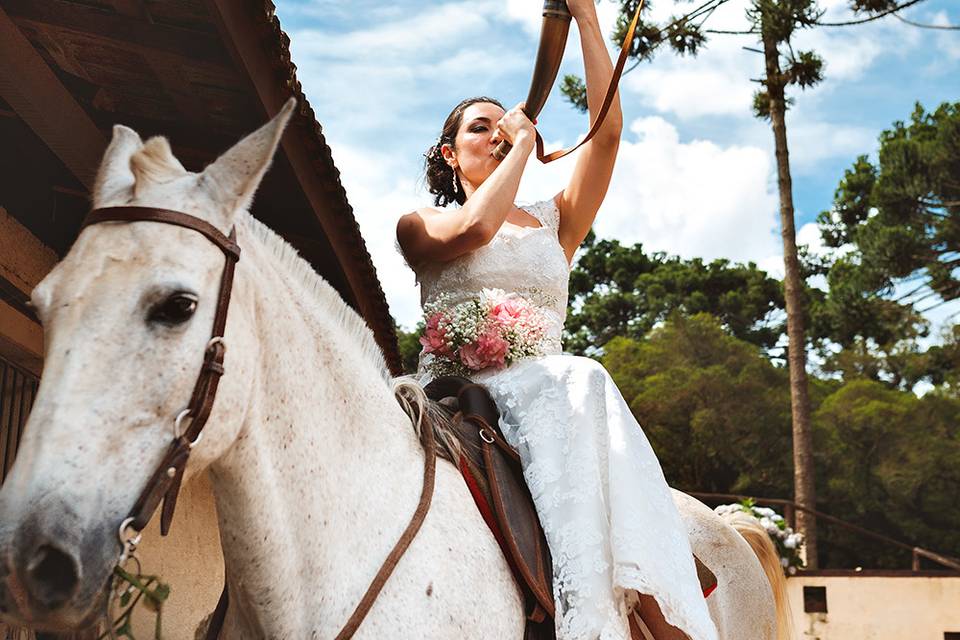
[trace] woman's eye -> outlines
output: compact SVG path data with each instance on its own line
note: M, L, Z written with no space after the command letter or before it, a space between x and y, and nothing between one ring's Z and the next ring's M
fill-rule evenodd
M180 324L190 319L196 310L198 300L195 295L186 293L177 293L170 296L151 310L148 318L150 322L154 322L172 325Z
M473 132L478 133L486 130L486 127L480 126L478 127L476 127L471 130Z

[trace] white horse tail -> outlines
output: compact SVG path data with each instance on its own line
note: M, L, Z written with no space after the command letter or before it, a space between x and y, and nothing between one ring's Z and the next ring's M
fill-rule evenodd
M777 640L793 640L792 617L786 586L786 579L784 575L779 555L767 532L753 516L741 511L737 511L722 516L724 520L734 528L747 542L759 560L771 586L775 601L777 625Z

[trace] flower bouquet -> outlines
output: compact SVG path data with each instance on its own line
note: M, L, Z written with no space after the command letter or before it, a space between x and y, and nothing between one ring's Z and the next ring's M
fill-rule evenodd
M777 550L785 573L792 575L796 573L798 568L803 568L804 563L800 555L800 549L803 543L803 534L794 531L786 523L785 519L770 508L756 506L751 498L738 503L717 506L714 510L719 515L738 511L742 511L756 518L769 535Z
M437 375L464 375L489 368L501 368L523 358L541 355L545 326L544 318L538 308L516 293L507 293L499 289L483 289L478 297L455 304L451 303L449 296L441 295L433 302L424 305L425 330L419 341L423 347L423 353L433 355L428 367Z

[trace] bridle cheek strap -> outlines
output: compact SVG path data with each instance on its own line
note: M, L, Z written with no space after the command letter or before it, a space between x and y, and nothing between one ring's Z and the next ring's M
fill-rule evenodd
M173 517L184 472L192 448L199 441L213 406L220 378L224 372L223 362L225 351L224 334L236 263L241 255L234 228L228 236L206 221L182 212L150 207L121 206L96 209L90 212L81 228L105 222L156 222L170 224L199 232L220 248L225 257L211 336L205 351L203 363L187 407L177 418L175 438L141 493L128 516L131 528L139 532L145 528L162 500L163 504L160 523L161 535L167 535ZM189 419L189 426L181 431L181 423Z
M223 362L225 351L224 333L236 264L240 256L240 249L236 242L235 228L226 236L207 221L176 211L147 207L123 206L96 209L90 212L81 227L107 222L155 222L171 224L199 232L219 247L226 256L210 340L205 351L203 364L187 408L178 415L175 424L176 436L137 500L125 523L138 532L144 529L163 500L160 525L162 535L168 535L184 473L191 450L199 441L213 406L220 378L224 372ZM432 428L426 427L422 435L425 450L423 486L417 508L405 530L381 566L367 590L335 640L350 639L362 623L391 574L423 524L431 503L435 485L437 447ZM218 638L223 626L228 605L228 590L226 585L208 626L206 638L212 640ZM179 427L188 417L191 421L184 431Z

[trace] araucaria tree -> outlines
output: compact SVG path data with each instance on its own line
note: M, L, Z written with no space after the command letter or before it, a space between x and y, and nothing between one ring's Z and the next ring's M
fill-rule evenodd
M855 25L885 16L925 0L849 0L850 9L864 17L843 23L825 23L821 21L823 13L815 0L750 0L743 29L735 31L712 31L704 25L716 9L731 0L707 0L692 11L663 25L642 21L630 46L630 55L638 61L650 60L663 44L682 55L696 55L706 43L708 34L752 35L760 40L764 62L764 75L759 81L761 87L754 96L753 108L755 115L769 121L774 135L779 192L781 229L784 252L784 298L786 307L792 419L795 501L812 509L816 503L812 435L806 366L805 307L803 280L796 247L793 199L786 122L786 113L790 100L787 95L788 87L808 88L822 81L823 60L812 51L794 51L791 40L797 31L805 28ZM807 565L811 568L818 566L815 518L801 511L797 516L798 527L806 536ZM617 0L622 8L612 37L615 42L622 42L631 18L641 0ZM582 80L567 75L561 89L574 105L586 111L586 94Z

